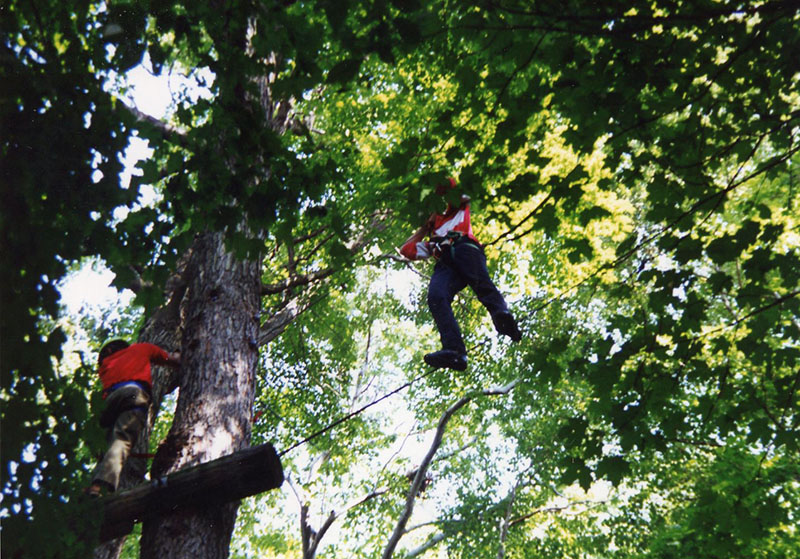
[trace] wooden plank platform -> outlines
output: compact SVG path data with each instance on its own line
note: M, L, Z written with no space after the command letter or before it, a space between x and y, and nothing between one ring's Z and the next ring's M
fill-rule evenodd
M100 530L100 542L107 541L130 533L135 522L172 512L181 508L222 504L277 488L283 483L284 477L279 457L271 444L267 443L262 445L245 449L213 461L201 464L137 486L126 491L104 497L100 501L103 512L103 520Z

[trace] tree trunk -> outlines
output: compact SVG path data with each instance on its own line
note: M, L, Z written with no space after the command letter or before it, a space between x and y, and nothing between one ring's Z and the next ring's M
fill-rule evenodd
M250 440L252 408L254 400L260 301L260 267L257 262L240 260L226 250L222 233L206 233L195 240L184 302L185 315L182 342L181 384L174 421L168 435L157 451L150 474L155 478L227 455L248 446ZM236 502L214 508L194 508L147 521L142 525L141 558L226 558L238 507Z
M266 443L255 447L250 447L193 468L184 469L166 477L142 484L127 491L104 498L101 502L104 514L99 536L102 541L130 533L137 521L171 513L178 509L194 506L213 507L280 487L284 479L282 467L277 453L270 443Z
M152 426L163 396L179 385L180 391L175 417L168 436L159 447L151 469L151 478L161 477L182 468L211 460L246 447L249 443L258 346L274 339L305 307L293 303L265 324L266 332L258 332L261 301L260 260L240 261L226 251L222 233L207 233L196 238L187 258L183 258L168 290L172 299L149 320L139 340L182 351L180 376L169 370L154 371L153 411L148 428L134 452L146 452ZM144 559L167 557L226 557L239 503L233 503L212 511L183 512L143 523L140 557ZM258 78L260 101L266 112L269 126L278 134L285 133L291 121L291 100L272 99L269 77ZM130 459L120 487L130 487L141 482L145 465L143 460ZM118 559L124 538L98 546L94 559ZM238 36L233 31L227 42L246 44L245 34ZM224 3L219 3L220 14L225 11Z
M171 352L180 350L183 315L183 302L186 289L187 268L186 263L191 255L191 250L178 263L178 268L166 287L168 298L167 304L160 308L146 321L137 341L151 343ZM147 469L146 455L149 449L150 434L159 412L164 396L175 389L179 381L179 372L170 367L154 366L153 371L153 383L152 404L149 411L148 421L122 471L118 491L128 489L143 483ZM93 559L118 559L127 536L123 536L100 544L94 550Z

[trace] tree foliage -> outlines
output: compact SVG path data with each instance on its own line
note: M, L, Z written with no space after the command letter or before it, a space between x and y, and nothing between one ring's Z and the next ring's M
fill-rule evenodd
M2 7L2 357L4 541L42 557L77 549L74 526L66 525L51 542L34 542L37 529L69 508L83 515L77 492L85 480L92 436L91 353L85 352L83 366L69 366L61 345L76 332L58 320L58 282L76 260L100 255L151 318L179 289L187 255L199 235L223 232L229 251L262 260L260 354L252 438L284 447L289 488L250 502L240 516L232 551L235 556L361 556L446 549L450 556L797 556L798 442L800 243L796 203L800 15L794 1L483 2L167 2L104 3L35 0ZM524 341L511 347L497 340L479 303L467 292L457 298L457 314L470 349L470 370L460 375L422 369L420 356L438 343L424 305L424 267L399 263L393 250L441 201L432 186L451 174L472 198L477 234L485 244L492 271L526 330ZM125 72L143 62L164 75L180 70L206 92L179 91L166 121L141 113L125 96ZM126 185L120 158L133 135L146 140L154 151ZM442 444L428 468L419 463L445 413L464 398L442 429ZM386 545L406 506L416 505L396 552ZM155 201L141 198L145 185L158 192ZM514 382L507 394L483 393ZM154 432L164 435L167 412Z

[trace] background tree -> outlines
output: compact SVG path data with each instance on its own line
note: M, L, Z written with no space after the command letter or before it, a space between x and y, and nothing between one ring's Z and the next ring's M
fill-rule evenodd
M70 457L89 417L84 387L65 385L48 358L57 354L64 336L41 317L55 315L55 283L74 258L99 253L147 309L143 338L182 346L186 365L175 379L158 378L159 394L179 386L174 422L151 468L158 474L204 461L249 444L253 404L276 421L265 429L257 420L254 433L292 449L299 433L314 433L371 395L364 378L412 382L403 402L415 426L398 440L394 422L357 416L285 455L301 522L298 533L235 544L320 554L341 549L372 557L385 550L393 530L412 554L445 545L451 554L582 555L598 550L620 555L794 552L797 488L798 235L793 200L797 145L797 9L793 2L774 0L740 6L732 2L529 3L280 3L11 4L4 19L3 96L4 255L25 255L18 265L3 265L3 312L22 328L3 323L3 421L20 427L2 441L7 470L5 540L42 556L73 547L69 530L41 545L24 534L61 511L60 499L75 493L86 451ZM517 348L498 346L475 302L465 295L462 322L472 348L471 369L464 375L428 374L414 367L431 333L418 293L408 309L382 294L362 319L357 298L375 278L359 265L391 261L391 250L437 202L431 186L454 170L484 221L480 232L503 286L513 286L514 304L530 336ZM176 67L210 70L209 98L180 97L168 124L122 104L103 84L139 62L146 51L155 70ZM183 514L143 528L142 555L226 556L237 507ZM134 131L156 150L130 186L121 186L119 155ZM443 433L443 445L425 473L394 444L406 438L432 449L418 431ZM312 514L335 479L342 481L340 515ZM422 499L407 487L407 471L434 476ZM136 203L141 185L153 184L161 196L151 207ZM344 531L328 548L318 546L332 522ZM256 387L257 347L262 346L264 374ZM401 531L401 510L414 503L415 514ZM513 382L513 389L489 398L478 395ZM378 465L376 478L359 470L363 464ZM21 217L37 235L22 234ZM119 205L131 211L111 219ZM89 367L73 379L87 382Z

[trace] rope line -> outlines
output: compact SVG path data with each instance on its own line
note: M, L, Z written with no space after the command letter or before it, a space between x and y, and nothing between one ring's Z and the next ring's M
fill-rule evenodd
M301 440L293 444L289 447L278 454L280 458L291 451L325 433L337 426L359 415L371 407L411 386L418 381L430 375L439 369L432 368L380 397L356 410L345 415ZM536 312L554 300L557 297L553 297L543 305L526 314L525 318L517 320L520 325L527 321L530 315ZM468 354L490 342L489 338L474 344L468 348ZM522 299L528 299L527 296Z
M369 408L398 393L406 389L419 380L428 376L438 369L431 369L426 372L418 376L369 403L356 410L349 413L343 416L292 445L278 454L281 457L300 446L307 443L337 426L361 414Z
M675 227L678 222L697 211L708 202L741 185L744 181L735 182L732 180L730 185L721 192L715 193L699 201L689 210L684 212L677 218L635 244L624 253L613 260L599 265L594 271L555 294L549 297L517 320L520 325L526 324L532 315L537 313L554 302L564 298L572 291L594 279L606 270L615 269L641 250L660 238ZM369 408L405 389L435 371L437 369L431 369L357 410L341 417L337 420L297 442L278 455L282 456L360 414ZM510 230L502 234L494 240L483 246L491 246L497 244L527 221L534 216L549 199L549 194L532 212ZM532 228L506 241L510 242L530 233ZM471 350L487 342L484 341L469 349ZM521 299L529 299L532 297L524 297Z
M307 443L337 426L361 414L369 408L394 395L406 389L418 381L423 379L440 369L432 368L421 374L377 399L365 405L358 409L343 416L299 441L294 443L289 447L278 454L281 457L300 446ZM485 345L490 341L487 338L467 348L469 353ZM530 313L526 313L525 318L517 321L521 324L528 319L530 314L539 310L542 306ZM546 302L545 306L553 300Z
M279 453L278 456L282 457L286 454L320 436L347 421L357 416L386 399L404 390L420 380L428 376L438 369L430 369L373 401L366 404L360 408L337 419L331 423L307 436ZM579 286L598 273L600 269L593 274L570 287L551 297L517 320L520 325L527 323L531 315L546 307L553 302L561 298L571 290ZM470 347L469 352L488 343L487 339ZM532 297L522 297L523 301Z

